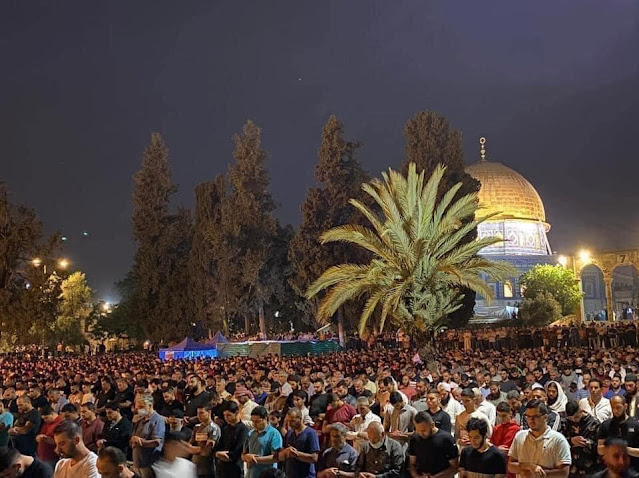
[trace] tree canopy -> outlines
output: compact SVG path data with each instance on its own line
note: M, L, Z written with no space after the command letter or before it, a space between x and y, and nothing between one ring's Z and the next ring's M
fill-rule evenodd
M536 299L539 294L551 294L561 307L561 314L565 315L574 314L579 305L582 294L579 289L579 285L577 280L573 271L560 265L538 264L522 276L521 283L524 290L523 295L525 299Z
M365 333L372 318L376 318L379 331L389 319L394 325L416 333L428 331L444 323L447 315L460 308L463 297L462 288L469 288L488 298L492 297L492 290L481 275L497 280L515 272L511 266L479 256L478 252L485 247L500 242L500 238L488 237L470 242L464 241L469 232L488 217L473 218L478 206L477 193L472 193L455 200L460 183L449 189L438 199L441 184L446 168L439 165L426 183L424 172L417 173L415 164L410 164L407 177L392 170L364 185L363 189L374 201L381 214L353 198L349 202L366 217L371 227L350 224L336 227L321 235L322 242L344 242L358 246L368 251L372 257L367 264L341 264L329 268L308 288L307 297L312 298L322 291L328 291L319 308L318 316L326 321L347 301L360 297L367 299L360 317L360 333Z

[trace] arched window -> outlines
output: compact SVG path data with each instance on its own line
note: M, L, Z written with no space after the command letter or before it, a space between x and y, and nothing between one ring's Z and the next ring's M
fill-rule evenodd
M506 280L504 283L503 287L504 291L504 298L512 298L513 296L513 288L512 283L510 280Z

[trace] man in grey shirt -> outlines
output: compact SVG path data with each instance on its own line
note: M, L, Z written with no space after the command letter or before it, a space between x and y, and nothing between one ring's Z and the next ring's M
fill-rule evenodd
M385 434L382 424L378 422L372 422L369 426L367 430L369 437L369 442L364 443L355 467L355 473L344 472L340 475L346 477L357 476L363 476L377 475L386 476L400 476L404 464L405 456L402 445Z

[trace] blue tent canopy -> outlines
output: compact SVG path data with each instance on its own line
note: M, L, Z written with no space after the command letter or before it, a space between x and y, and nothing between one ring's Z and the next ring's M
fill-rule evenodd
M215 345L200 343L189 337L186 337L183 341L171 347L160 349L159 354L160 359L164 360L171 359L185 359L201 357L217 357L217 350Z
M217 331L215 335L209 340L204 344L209 345L216 345L219 343L228 343L228 339L219 331Z

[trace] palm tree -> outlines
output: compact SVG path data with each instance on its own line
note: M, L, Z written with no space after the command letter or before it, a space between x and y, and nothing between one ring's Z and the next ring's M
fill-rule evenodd
M372 227L345 225L334 228L321 235L322 243L342 241L358 245L371 253L371 260L366 264L342 264L327 269L309 288L306 295L309 299L326 290L318 310L318 320L326 322L347 301L360 297L367 299L361 314L359 326L361 336L365 334L374 315L378 320L377 329L381 332L388 321L410 333L420 341L437 327L443 325L447 315L461 307L462 288L469 288L489 299L493 297L493 291L484 278L499 280L515 272L513 267L506 263L492 261L478 254L481 249L502 241L496 237L486 237L465 244L463 238L491 216L475 218L478 207L478 195L474 193L455 199L461 182L439 195L439 186L446 167L439 165L425 184L424 171L417 175L415 163L410 163L407 177L393 170L383 173L383 180L375 179L363 185L363 190L372 197L381 215L359 201L351 199L350 203L364 215Z

